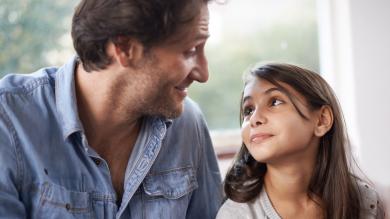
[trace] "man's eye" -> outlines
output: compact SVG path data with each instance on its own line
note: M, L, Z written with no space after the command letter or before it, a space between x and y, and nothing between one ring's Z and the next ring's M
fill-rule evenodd
M271 104L271 106L277 106L283 103L284 102L278 99L272 99Z
M196 47L192 47L192 48L187 51L189 52L196 52Z
M189 57L190 56L195 55L197 51L197 48L195 47L190 48L192 49L187 50L184 52L185 56Z
M246 107L245 109L244 107L243 114L245 116L247 116L253 113L253 108L251 107Z

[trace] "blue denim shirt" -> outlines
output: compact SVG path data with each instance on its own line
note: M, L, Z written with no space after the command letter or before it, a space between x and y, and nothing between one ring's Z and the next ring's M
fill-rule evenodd
M121 206L117 206L116 194L112 184L108 165L89 145L78 116L74 83L75 57L61 68L46 68L28 75L7 75L0 82L0 218L145 218L214 218L221 203L221 178L207 128L199 108L189 99L185 100L185 110L179 118L171 120L155 117L144 118L141 130L128 163L125 175L124 190Z

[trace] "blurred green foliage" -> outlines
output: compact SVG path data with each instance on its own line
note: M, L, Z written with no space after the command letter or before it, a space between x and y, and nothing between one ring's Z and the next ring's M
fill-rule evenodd
M73 0L1 0L0 9L0 77L9 72L30 72L48 64L47 57L47 52L54 50L61 50L62 46L59 39L69 31L70 21L70 16L77 1Z

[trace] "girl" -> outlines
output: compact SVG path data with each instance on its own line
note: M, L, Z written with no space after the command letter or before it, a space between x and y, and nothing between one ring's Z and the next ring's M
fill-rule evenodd
M224 189L228 199L218 212L217 219L242 218L268 218L272 219L287 218L321 218L338 219L383 218L384 214L379 205L379 198L374 190L352 173L352 159L350 154L347 134L345 130L341 111L336 98L330 86L316 73L299 67L287 64L267 64L251 71L246 79L241 104L241 131L243 142L241 149L225 179Z

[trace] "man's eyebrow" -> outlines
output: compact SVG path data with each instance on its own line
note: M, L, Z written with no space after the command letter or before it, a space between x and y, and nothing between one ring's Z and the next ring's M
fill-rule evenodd
M200 33L202 34L197 34L194 39L195 41L207 39L211 36L210 35L209 33L205 34L204 34Z
M192 44L199 41L206 40L210 37L210 34L208 33L206 34L200 33L198 34L197 34L193 37L188 37L188 35L182 35L176 36L176 37L172 39L167 41L169 45L170 44L176 44L178 43L186 45L187 44ZM184 41L183 39L184 37Z
M187 44L199 43L201 41L206 41L210 36L210 34L208 33L197 33L197 34L191 37L187 38L188 39L184 42Z

